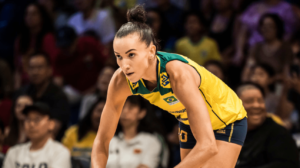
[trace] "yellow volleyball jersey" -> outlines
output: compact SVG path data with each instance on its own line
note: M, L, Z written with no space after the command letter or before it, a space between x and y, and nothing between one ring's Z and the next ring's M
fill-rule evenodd
M194 61L200 65L204 65L205 62L209 60L221 60L221 58L216 42L212 39L208 37L204 36L197 44L193 44L188 37L184 37L180 39L176 42L175 50L176 53L181 54L189 58Z
M209 114L213 129L214 130L221 129L225 127L229 124L242 119L246 117L246 112L242 104L242 102L234 92L222 81L203 67L199 65L190 59L186 57L176 54L161 52L157 52L158 63L157 64L157 87L153 91L149 91L146 87L142 78L138 82L132 83L127 79L131 92L135 95L140 95L146 99L152 104L170 113L176 117L179 121L189 126L189 122L186 109L183 105L174 94L170 84L169 77L166 71L166 64L170 61L174 60L178 60L188 64L194 68L199 73L201 80L199 91L205 101Z

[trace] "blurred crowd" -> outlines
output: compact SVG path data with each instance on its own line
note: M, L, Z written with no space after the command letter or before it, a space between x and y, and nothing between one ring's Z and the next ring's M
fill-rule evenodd
M90 163L92 146L99 126L102 111L105 104L108 85L114 71L118 68L112 46L115 33L126 21L126 10L138 4L143 4L147 12L147 22L160 42L160 51L178 53L190 58L207 69L222 80L235 91L242 101L248 115L248 134L235 168L299 168L300 130L300 0L60 0L0 0L0 167L11 168L37 167L42 168L90 168ZM157 108L138 96L130 96L125 104L116 133L110 144L107 168L164 168L173 167L180 162L180 156L178 130L178 121L168 113Z

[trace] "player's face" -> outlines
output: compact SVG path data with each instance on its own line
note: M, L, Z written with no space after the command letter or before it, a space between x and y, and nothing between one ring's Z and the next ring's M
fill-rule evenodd
M99 102L96 107L93 111L92 116L91 114L91 119L93 127L93 129L97 130L99 126L100 122L101 115L105 104L105 102Z
M97 88L102 92L106 92L108 88L109 83L113 75L115 70L111 67L107 66L108 67L104 67L101 72L98 79L97 84Z
M15 114L18 120L19 120L23 121L25 118L25 117L22 113L22 112L25 107L33 104L33 102L30 97L26 96L21 96L17 99L15 107Z
M155 47L152 43L148 48L145 42L141 42L139 34L135 33L133 33L121 38L115 38L113 44L114 52L117 59L117 64L119 65L123 72L126 76L131 82L136 82L141 78L142 78L149 66L150 60L154 58L155 56ZM154 50L153 51L153 46L154 46Z
M141 111L140 107L129 102L126 102L123 108L122 115L121 113L120 120L120 124L121 124L123 128L127 128L133 126L138 126L139 120L143 119L146 113L146 111Z
M41 114L35 111L31 111L33 112L29 112L28 115L27 115L24 123L26 136L31 140L37 140L42 139L50 134L51 130L53 130L55 125L54 121L53 121L47 116Z
M265 88L266 86L267 88L270 82L270 80L269 76L265 70L259 67L258 67L254 69L253 74L251 78L251 81L260 85L260 86Z
M265 104L264 99L261 93L258 89L249 89L244 91L243 91L240 96L248 116L248 128L254 128L260 126L264 121L266 117L267 113L265 108Z

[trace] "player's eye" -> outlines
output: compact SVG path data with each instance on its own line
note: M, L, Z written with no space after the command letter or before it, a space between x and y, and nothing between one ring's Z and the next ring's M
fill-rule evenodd
M116 55L117 58L120 59L122 58L120 55Z
M130 52L129 57L131 57L131 58L135 56L135 54L131 53Z

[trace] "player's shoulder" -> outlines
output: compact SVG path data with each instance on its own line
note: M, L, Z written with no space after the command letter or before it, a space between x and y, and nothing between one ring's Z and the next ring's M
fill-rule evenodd
M115 72L110 82L111 87L110 85L111 89L112 89L117 92L123 92L124 94L124 91L129 90L130 92L127 80L124 73L123 72L121 68L118 68Z

